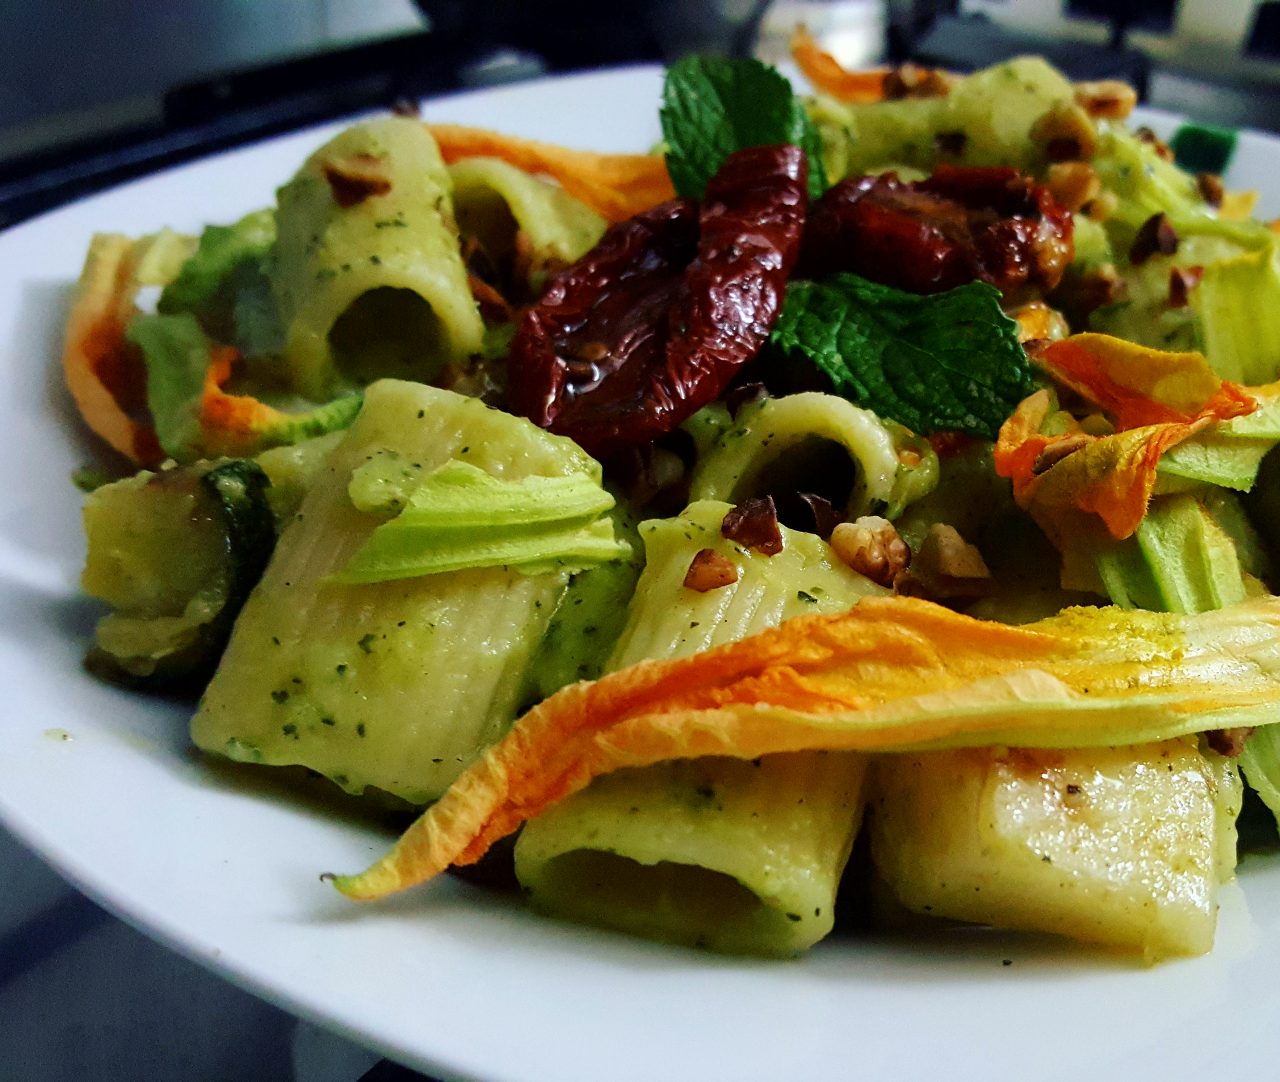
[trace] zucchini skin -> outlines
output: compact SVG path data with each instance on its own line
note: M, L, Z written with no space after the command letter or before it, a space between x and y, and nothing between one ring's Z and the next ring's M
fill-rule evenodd
M230 573L226 601L218 617L222 641L218 648L219 653L245 600L264 572L276 542L276 523L267 495L271 483L262 467L252 460L237 459L218 465L200 478L201 485L217 503L225 528L228 564Z
M265 569L276 543L276 522L266 495L271 483L262 468L252 460L238 459L183 467L105 487L97 514L86 511L87 556L84 583L87 591L112 605L114 611L101 620L85 663L90 673L134 689L183 692L199 690L215 669L243 603ZM102 520L111 517L113 501L121 512L139 515L145 531L134 539L134 573L153 577L143 596L127 582L112 581L111 524ZM184 553L201 569L194 579L178 583L164 562L169 555L146 546L163 545L172 532L194 525L200 527L184 534ZM154 499L157 490L183 493L189 498L177 504ZM157 606L153 595L164 597L165 604Z

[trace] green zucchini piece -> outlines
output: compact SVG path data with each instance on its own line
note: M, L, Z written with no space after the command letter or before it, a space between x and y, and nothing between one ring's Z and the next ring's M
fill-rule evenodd
M610 513L615 536L628 543L630 551L628 558L593 565L573 575L549 625L531 669L531 681L526 701L531 705L574 681L598 679L605 672L607 660L627 621L628 609L644 564L643 550L635 523L623 505L618 505Z
M1095 565L1112 601L1122 607L1181 613L1205 612L1243 601L1249 593L1235 541L1193 494L1185 493L1154 499L1138 529L1132 537L1102 545L1094 555Z
M99 621L87 663L93 671L119 681L141 686L193 682L209 675L224 647L236 615L266 565L275 542L275 521L266 498L267 476L257 464L243 459L141 474L97 489L87 498L83 512L88 551L81 583L86 592L112 606L113 611Z

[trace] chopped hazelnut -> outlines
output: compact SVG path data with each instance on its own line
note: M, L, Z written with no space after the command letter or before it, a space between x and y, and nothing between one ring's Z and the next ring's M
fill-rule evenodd
M883 85L884 97L888 100L898 100L906 98L929 98L946 96L951 89L952 79L947 73L938 70L906 63L886 73Z
M1137 95L1135 89L1126 83L1118 80L1103 80L1076 83L1074 87L1075 100L1088 115L1097 119L1124 119L1131 113L1137 102Z
M1170 255L1176 253L1179 243L1179 237L1166 215L1162 212L1153 215L1145 221L1138 231L1130 248L1129 254L1130 260L1134 265L1140 265L1155 254Z
M1171 148L1149 127L1144 125L1134 130L1134 135L1142 142L1152 147L1158 156L1167 161L1174 161L1174 154Z
M863 516L852 522L840 523L832 532L830 543L839 558L852 569L883 586L891 586L898 574L911 564L911 551L891 522L879 516Z
M771 496L746 499L731 509L724 517L721 527L721 536L769 556L783 552L783 541L775 504Z
M1170 271L1169 286L1169 306L1176 308L1185 307L1189 302L1190 292L1199 284L1204 272L1204 266L1194 265L1186 268L1173 267Z
M1071 331L1067 322L1062 314L1042 301L1032 301L1011 310L1007 314L1018 323L1018 338L1025 348L1032 342L1051 342L1067 337Z
M1205 172L1198 172L1196 178L1198 190L1204 202L1215 208L1221 207L1225 196L1225 187L1221 178L1216 174Z
M1030 133L1033 141L1044 146L1046 156L1051 163L1092 158L1096 150L1096 132L1092 123L1085 111L1075 104L1059 104L1041 116L1033 125Z
M325 161L321 167L323 175L329 184L336 202L344 209L352 207L371 197L384 195L390 191L392 186L387 164L384 159L368 154L357 154Z
M1085 434L1080 434L1062 437L1047 445L1037 456L1032 468L1032 473L1036 475L1042 474L1067 457L1091 443L1094 438Z
M994 580L977 547L967 543L953 526L936 522L929 530L912 565L911 574L927 596L940 600L982 597L988 595L994 587Z
M703 548L697 552L693 558L684 578L684 586L698 592L706 592L733 584L738 580L738 572L736 566L728 557L709 548Z
M1058 203L1074 213L1098 197L1101 192L1101 182L1095 170L1088 163L1079 161L1052 162L1047 171L1047 187Z
M1245 744L1255 727L1237 727L1232 728L1208 731L1204 734L1205 742L1211 750L1227 758L1237 758L1244 749Z

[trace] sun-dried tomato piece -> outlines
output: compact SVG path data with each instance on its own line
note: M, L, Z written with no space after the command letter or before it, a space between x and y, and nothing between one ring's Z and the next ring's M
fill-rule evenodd
M595 455L649 441L670 430L721 393L741 366L757 353L777 318L787 278L798 255L806 208L807 165L803 153L794 146L749 149L733 153L710 183L702 204L676 199L612 227L589 255L558 275L520 323L510 351L511 409L552 431L572 437Z
M832 188L813 206L805 233L800 273L814 278L845 270L878 282L917 293L937 293L978 279L1009 293L1032 287L1047 291L1057 284L1074 253L1072 218L1047 189L1013 168L941 166L926 180L909 184L892 173L846 179Z

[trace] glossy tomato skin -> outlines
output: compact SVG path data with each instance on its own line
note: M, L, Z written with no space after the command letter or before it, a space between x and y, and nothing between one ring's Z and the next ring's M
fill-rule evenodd
M1014 168L942 166L921 182L904 182L893 173L845 179L833 187L814 205L806 231L800 273L817 278L838 271L848 271L881 283L916 293L935 293L974 281L984 281L1015 297L1029 290L1049 291L1057 284L1074 254L1072 217L1045 188Z
M797 146L755 147L732 154L710 183L703 201L674 200L612 227L593 251L558 275L521 321L510 350L511 410L554 432L571 437L596 456L648 442L669 431L721 393L738 370L760 350L780 311L785 285L799 253L806 212L807 162Z

